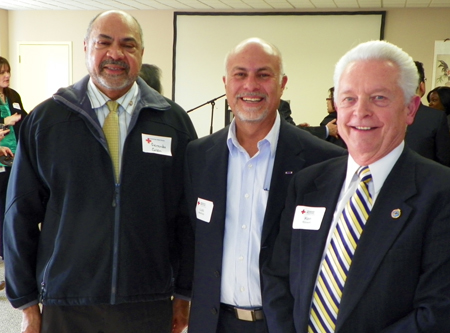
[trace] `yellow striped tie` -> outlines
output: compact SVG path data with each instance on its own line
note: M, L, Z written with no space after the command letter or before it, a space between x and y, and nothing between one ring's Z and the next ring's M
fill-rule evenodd
M347 276L357 244L369 215L373 204L368 185L372 178L369 168L366 166L359 168L357 172L360 179L357 189L344 208L334 231L319 273L312 301L308 328L308 332L333 333L335 329L342 294Z
M119 175L119 125L118 108L119 104L115 101L107 101L108 108L110 111L108 115L105 119L103 127L103 131L105 135L107 141L108 147L113 164L115 173L115 179L118 183Z

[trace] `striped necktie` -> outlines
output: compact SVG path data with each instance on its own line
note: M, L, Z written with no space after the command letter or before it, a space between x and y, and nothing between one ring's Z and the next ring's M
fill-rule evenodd
M347 276L357 244L369 215L372 207L372 197L370 193L368 184L373 179L368 166L363 166L358 169L357 173L360 180L356 190L345 207L337 223L320 270L314 291L308 328L308 332L334 332L338 314L342 294Z
M119 175L119 125L118 108L119 104L115 101L110 101L106 102L110 112L105 119L103 127L103 131L105 135L107 141L108 147L113 164L115 172L115 179L118 183Z

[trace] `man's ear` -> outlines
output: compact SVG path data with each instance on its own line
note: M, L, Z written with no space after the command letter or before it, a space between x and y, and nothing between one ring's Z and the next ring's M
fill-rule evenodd
M426 90L425 83L425 82L421 81L417 89L417 93L421 99L424 95Z
M411 99L410 103L407 106L408 111L407 112L407 119L406 121L408 125L411 125L414 121L414 119L420 104L420 98L418 95L414 95Z
M284 91L286 85L288 80L288 77L285 75L284 74L282 78L281 85L282 91Z

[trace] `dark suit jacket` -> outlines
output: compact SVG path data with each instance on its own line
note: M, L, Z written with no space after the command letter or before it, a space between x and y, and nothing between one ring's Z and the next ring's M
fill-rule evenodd
M300 128L303 130L304 130L321 139L326 140L327 138L327 131L326 126L309 126L305 127L297 126Z
M336 329L338 333L404 332L449 332L450 323L450 169L420 156L406 147L404 151L388 176L378 196L356 249L347 279L340 306ZM263 271L263 304L270 332L307 332L311 300L326 241L336 205L345 176L347 158L337 158L299 172L289 187L285 209L282 216L279 236L275 244L272 258ZM296 205L327 208L320 229L316 231L293 229L292 224ZM402 210L399 218L390 217L394 209Z
M195 229L195 264L193 292L189 328L190 333L206 332L207 333L216 331L220 301L222 261L227 188L227 175L229 151L226 142L228 131L227 127L218 132L190 143L186 151L187 167L186 187L190 213ZM280 132L274 164L268 201L262 228L260 259L260 267L268 260L279 229L279 220L284 204L288 184L294 173L305 167L346 153L342 149L317 138L289 124L281 118ZM195 212L196 202L199 197L213 202L214 206L210 224L196 219Z
M412 149L421 155L436 161L446 166L450 166L450 135L445 112L425 106L426 105L421 104L415 117L414 123L409 126L408 127L405 139L406 144Z
M326 140L343 148L347 149L347 147L345 143L342 139L343 138L336 138L332 136L328 136L326 139ZM331 121L335 119L337 119L337 112L336 111L329 113L322 121L319 126L325 126Z
M290 104L286 101L284 100L280 100L280 105L279 103L278 111L281 117L289 123L295 126L296 125L291 115L292 113L290 108Z

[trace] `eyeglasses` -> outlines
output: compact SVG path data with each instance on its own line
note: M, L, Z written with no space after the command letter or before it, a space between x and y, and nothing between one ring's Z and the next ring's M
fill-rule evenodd
M331 98L326 98L327 101L331 101L333 99Z

